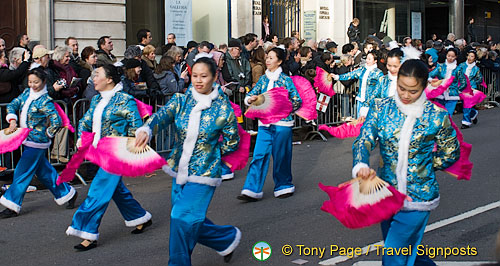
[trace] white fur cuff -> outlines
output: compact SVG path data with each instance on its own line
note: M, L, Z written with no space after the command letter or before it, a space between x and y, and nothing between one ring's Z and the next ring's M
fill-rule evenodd
M369 165L368 165L364 163L360 162L361 163L358 163L353 167L352 172L352 178L356 178L357 177L357 173L358 173L360 169L365 168L369 168Z
M135 136L137 137L139 133L144 132L147 134L149 138L148 142L151 141L152 137L152 132L151 128L150 128L147 126L143 126L139 128L135 131Z
M17 121L18 119L17 115L15 114L7 114L6 118L7 122L11 123L10 122L10 120L13 119Z

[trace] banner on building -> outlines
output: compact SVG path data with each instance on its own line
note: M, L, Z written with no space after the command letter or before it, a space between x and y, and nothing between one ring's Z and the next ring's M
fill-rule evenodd
M303 14L303 35L305 40L316 40L316 28L317 30L316 21L316 11L312 10L310 11L304 11Z
M166 31L165 38L167 37L169 33L174 33L176 36L176 44L180 46L186 46L188 41L192 40L193 36L192 25L192 0L165 0L165 29ZM167 42L165 39L165 44Z
M257 34L261 39L262 37L262 25L264 17L263 18L262 11L262 0L254 0L252 1L253 19L253 33Z
M422 39L422 21L421 12L411 12L411 23L412 33L411 35L412 39Z

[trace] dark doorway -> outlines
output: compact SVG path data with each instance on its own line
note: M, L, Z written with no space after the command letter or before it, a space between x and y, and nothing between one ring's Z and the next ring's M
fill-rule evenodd
M440 2L434 1L436 2L426 3L425 11L426 15L425 25L427 36L425 36L427 41L432 38L432 34L436 34L438 38L445 41L449 32L449 7L447 2Z
M271 27L271 32L277 34L280 39L291 36L292 31L300 31L300 0L262 0L262 18L268 16L270 21Z
M158 47L166 43L165 38L165 20L164 15L165 11L164 6L164 0L152 0L148 1L138 0L126 0L126 41L127 45L132 45L138 43L136 35L139 30L144 28L150 30L153 38L151 44L156 47Z
M6 43L6 49L10 49L16 45L15 42L17 35L22 34L27 32L26 7L26 0L1 0L0 17L0 38L4 39Z

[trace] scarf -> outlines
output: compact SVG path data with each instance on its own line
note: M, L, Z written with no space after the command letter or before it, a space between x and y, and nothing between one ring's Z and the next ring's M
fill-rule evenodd
M22 109L20 116L20 127L23 128L27 128L27 116L31 103L39 98L45 94L48 93L46 84L43 89L37 92L30 88L30 91L29 96L23 106Z
M269 71L271 70L266 70L265 73L266 77L270 80L269 81L266 91L268 91L274 88L274 83L279 79L281 72L282 74L282 69L283 68L279 67L273 72Z
M365 71L362 78L362 84L360 90L360 95L359 100L360 102L364 102L365 100L366 91L368 78L371 72L376 68L377 68L377 64L375 64L371 66L365 66Z
M446 72L445 77L444 79L446 80L450 78L454 69L457 67L457 62L455 61L451 63L448 63L448 61L445 62L446 66Z
M390 81L389 89L388 93L388 97L391 97L395 95L397 90L397 76L394 76L390 73L388 73L388 77Z
M92 145L97 148L97 144L101 138L102 122L103 113L105 108L109 103L111 99L112 99L116 92L122 90L122 83L119 83L115 85L115 87L111 90L99 92L101 96L101 99L95 108L93 115L92 124L92 132L97 133L94 135L94 139Z
M404 123L401 129L398 152L398 158L396 170L396 175L398 184L397 188L400 193L406 194L407 190L407 179L408 165L409 147L411 140L413 129L417 118L421 118L424 110L424 104L426 100L426 95L424 91L421 96L415 102L410 104L406 104L402 103L397 92L394 96L398 108L402 113L406 115Z
M207 95L198 93L192 85L190 88L193 97L196 102L196 104L189 115L189 118L187 130L186 137L183 144L183 148L180 160L179 160L177 176L176 181L177 184L181 185L186 183L188 178L188 169L189 163L191 158L198 138L199 132L200 123L201 115L202 111L211 107L212 101L216 99L219 95L218 86L213 86L213 91Z
M475 68L476 64L474 61L472 64L469 64L467 61L466 63L467 67L465 73L466 76L469 77L471 72L474 66Z

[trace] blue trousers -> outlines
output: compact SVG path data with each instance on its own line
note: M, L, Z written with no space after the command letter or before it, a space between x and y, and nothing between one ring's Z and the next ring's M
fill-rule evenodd
M83 239L92 240L97 240L99 236L98 230L103 216L112 198L125 220L125 225L129 227L134 227L143 224L151 219L151 214L143 209L139 203L134 199L130 191L123 184L121 176L114 175L107 172L100 168L93 180L89 189L87 197L74 214L71 226L67 229L66 233Z
M450 100L436 99L436 101L445 107L445 108L448 112L450 116L452 116L454 112L458 101L456 100Z
M170 226L169 251L170 252L169 263L170 266L191 266L191 254L196 244L199 243L215 250L222 256L230 254L237 246L241 238L241 233L238 228L230 225L215 225L205 216L216 187L189 182L183 185L178 185L174 177L172 187L172 206Z
M395 255L390 255L384 254L382 258L383 265L390 266L394 265L405 266L403 265L410 266L416 265L423 266L429 265L430 266L437 265L427 256L417 256L417 246L420 245L430 213L429 211L400 211L390 219L381 223L381 227L383 235L385 248L408 248L411 244L411 256Z
M476 117L477 119L478 111L474 108L464 108L463 111L463 115L462 124L465 125L470 126L472 122Z
M269 127L259 127L252 161L249 168L244 186L241 193L254 198L262 198L263 194L262 190L267 174L271 157L273 157L273 178L275 183L274 192L275 197L288 193L292 193L296 190L292 182L291 164L292 160L292 128L283 126L270 125Z
M0 203L4 206L18 213L20 212L22 203L27 189L35 173L42 184L48 188L54 196L57 204L62 205L69 201L75 194L76 190L65 182L58 186L55 183L58 177L58 173L45 157L47 154L47 149L39 149L25 146L24 151L14 171L13 183L0 199Z

